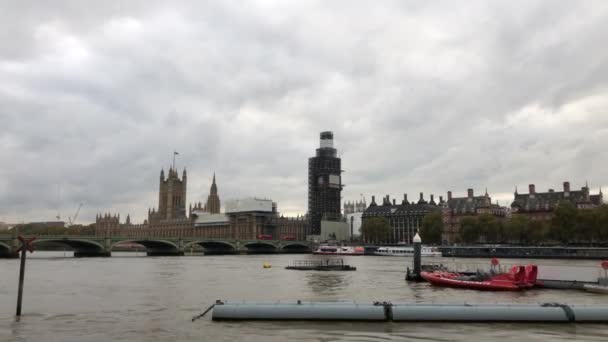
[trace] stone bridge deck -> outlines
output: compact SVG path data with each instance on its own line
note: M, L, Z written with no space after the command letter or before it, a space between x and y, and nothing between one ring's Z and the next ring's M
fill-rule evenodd
M203 248L206 254L244 254L267 253L306 253L312 251L309 241L261 240L206 239L198 237L150 237L102 236L68 235L36 235L37 239L34 241L34 245L44 242L51 242L61 244L74 249L74 257L111 256L111 251L118 245L126 243L136 243L145 247L148 256L155 256L184 255L184 252L190 250L193 246L197 245ZM0 235L0 257L16 257L19 246L18 240L12 235ZM26 237L33 237L28 234Z

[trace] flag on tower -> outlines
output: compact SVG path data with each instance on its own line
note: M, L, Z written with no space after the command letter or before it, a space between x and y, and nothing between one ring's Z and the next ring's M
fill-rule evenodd
M178 155L180 154L176 151L174 151L174 155Z

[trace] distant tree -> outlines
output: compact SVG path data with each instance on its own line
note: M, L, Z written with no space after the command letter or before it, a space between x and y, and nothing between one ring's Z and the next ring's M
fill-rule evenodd
M468 243L475 243L479 241L480 235L480 231L478 221L475 217L464 217L460 222L460 234L463 242Z
M526 216L518 215L514 215L510 221L505 224L505 229L504 231L505 239L511 242L515 242L525 244L527 240L526 234L528 233L529 220Z
M546 241L548 238L548 233L549 227L545 221L537 220L529 220L524 227L523 242L526 244L532 244L537 245L542 242Z
M608 205L604 204L596 209L597 211L597 220L596 235L598 239L603 242L608 242Z
M424 243L435 244L441 244L442 240L442 235L444 228L443 218L440 212L433 212L425 216L422 223L422 227L420 231L420 235Z
M588 209L578 210L576 230L575 233L576 240L580 242L587 242L592 243L600 238L600 208L595 208L593 209Z
M551 221L551 235L554 239L563 243L568 243L575 237L578 215L577 208L569 201L560 201L554 212L554 215Z
M477 217L477 222L480 235L484 235L486 242L496 242L499 238L499 225L497 221L493 215L487 214L482 214Z
M365 219L362 225L361 230L362 236L364 241L376 243L387 241L390 235L390 224L385 218L381 217L373 217Z

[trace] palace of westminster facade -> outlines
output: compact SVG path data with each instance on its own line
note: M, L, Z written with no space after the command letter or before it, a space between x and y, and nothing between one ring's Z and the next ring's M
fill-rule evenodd
M95 235L102 236L115 235L136 237L155 236L162 237L191 236L198 236L205 238L252 240L257 239L262 235L275 239L306 240L307 221L303 215L294 218L284 217L277 212L276 203L263 199L250 199L248 203L252 201L264 205L242 208L232 206L230 212L220 213L220 200L214 173L209 194L205 203L199 202L191 204L186 211L187 173L184 169L180 180L177 169L169 168L167 176L162 169L160 175L158 208L148 209L148 217L143 224L132 224L128 214L124 223L120 223L120 214L97 214L95 226Z

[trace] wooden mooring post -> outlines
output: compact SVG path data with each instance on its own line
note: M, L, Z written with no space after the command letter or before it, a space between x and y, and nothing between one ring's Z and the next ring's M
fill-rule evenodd
M18 240L21 242L21 246L19 250L21 251L20 268L19 279L18 296L17 301L16 316L21 316L22 306L23 288L25 269L26 255L27 251L33 252L33 247L32 242L36 239L35 237L28 239L23 238L22 236L18 236Z

